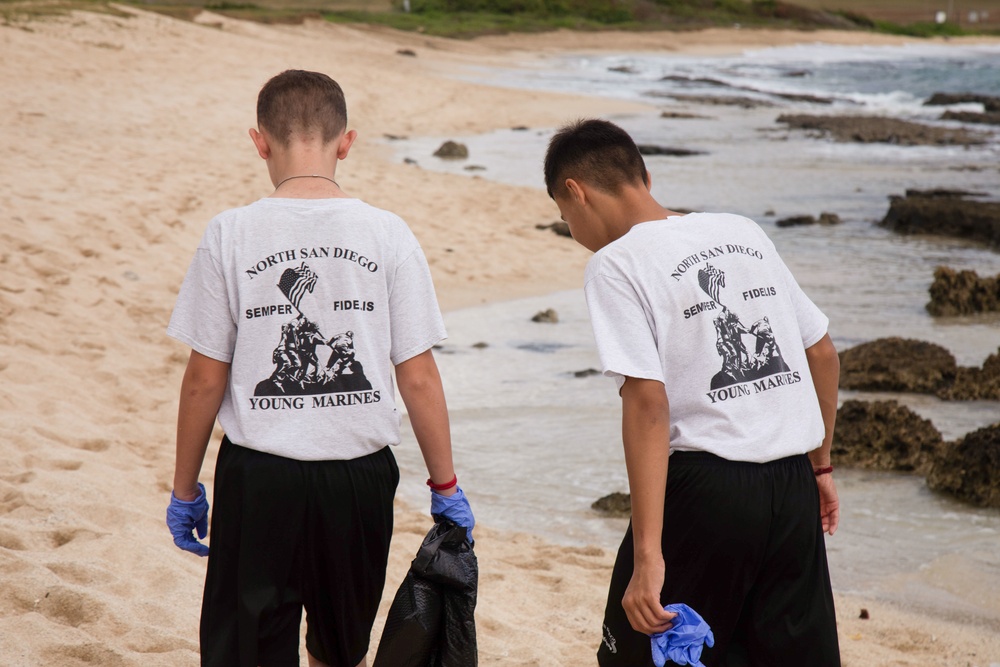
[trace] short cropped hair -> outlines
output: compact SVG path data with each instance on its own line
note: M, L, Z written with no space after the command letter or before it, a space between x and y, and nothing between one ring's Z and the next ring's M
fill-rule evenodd
M554 197L565 189L565 181L570 178L590 184L608 193L616 194L626 185L639 182L646 184L647 173L644 161L634 141L622 128L608 121L596 119L582 119L562 127L550 140L544 163L545 182L549 196Z
M324 142L332 141L346 129L347 123L346 103L343 91L336 81L322 73L299 70L287 70L271 78L259 92L257 104L257 125L282 144L287 145L294 134L308 135L319 134Z

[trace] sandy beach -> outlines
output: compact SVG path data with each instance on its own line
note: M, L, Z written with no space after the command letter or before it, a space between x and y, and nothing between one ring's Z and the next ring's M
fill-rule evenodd
M80 14L0 25L0 139L6 148L0 185L0 637L0 667L198 665L198 621L205 561L175 548L162 521L171 486L177 394L188 351L163 333L187 264L211 215L270 194L268 176L247 135L260 85L287 67L327 71L343 85L358 142L336 176L346 192L404 216L424 246L444 310L579 287L588 252L534 227L559 217L544 191L431 172L393 161L383 135L459 135L515 126L550 127L573 117L638 110L636 103L495 88L458 81L447 74L471 64L533 67L542 55L568 51L669 51L694 54L735 53L745 48L801 43L902 44L902 38L860 33L721 30L679 33L559 33L489 37L466 42L311 21L299 26L245 23L206 13L189 23L122 7L119 14ZM481 664L504 666L593 664L614 552L596 547L558 547L536 537L483 527L476 528L481 575L477 615ZM844 666L1000 665L1000 631L986 624L949 622L857 596L837 598ZM425 513L400 505L383 607L373 632L372 660L388 605L431 521ZM211 488L217 437L210 448L202 480Z

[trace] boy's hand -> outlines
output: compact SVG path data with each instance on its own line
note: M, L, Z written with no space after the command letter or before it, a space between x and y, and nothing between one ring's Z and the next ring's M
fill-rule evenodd
M180 500L171 492L171 500L166 513L166 523L172 534L175 545L182 549L203 557L208 556L210 548L194 539L192 532L196 530L199 539L203 539L207 534L209 505L204 485L198 482L199 495L193 500L189 501Z
M433 518L443 517L467 529L467 540L473 544L472 531L475 525L475 519L465 494L460 487L455 487L455 492L448 496L431 490L431 507L430 512Z
M664 582L665 569L662 557L649 559L641 563L637 562L633 574L622 601L622 606L633 629L647 635L651 635L664 632L671 627L671 622L676 614L666 611L660 601L660 595Z
M820 512L823 531L833 537L838 527L840 514L838 493L833 478L832 474L825 474L816 477L820 498Z

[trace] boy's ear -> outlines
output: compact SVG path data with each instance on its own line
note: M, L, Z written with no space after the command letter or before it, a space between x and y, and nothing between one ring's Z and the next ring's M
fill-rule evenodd
M646 189L651 192L652 184L652 178L651 173L648 169L646 172Z
M571 178L567 178L565 181L565 186L571 198L578 204L587 204L587 195L583 186L575 180Z
M353 144L357 137L357 132L354 130L350 130L344 134L340 142L337 152L337 156L338 160L344 160L347 156Z
M271 150L267 138L255 128L249 128L249 134L255 146L260 157L266 160L270 158Z

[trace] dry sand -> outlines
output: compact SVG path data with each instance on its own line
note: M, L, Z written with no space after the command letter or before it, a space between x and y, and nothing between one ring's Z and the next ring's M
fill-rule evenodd
M541 54L565 49L673 50L716 53L751 46L812 41L900 43L894 38L858 34L713 31L678 34L555 34L488 38L466 43L316 23L299 26L262 26L204 14L196 24L125 9L122 16L86 14L0 26L0 141L4 147L0 203L0 666L197 665L197 626L205 561L175 549L162 522L172 477L176 393L188 351L163 334L186 265L211 214L269 194L271 187L247 137L257 89L269 76L290 66L328 71L344 85L360 141L337 175L345 190L406 217L426 248L444 307L449 308L579 286L587 252L533 226L558 216L543 192L424 171L390 161L381 134L445 135L522 125L550 127L570 117L635 109L629 103L494 89L448 79L441 75L463 64L533 64ZM478 617L482 665L592 664L613 554L596 548L559 549L535 537L502 533L485 526L476 529L482 573ZM856 597L839 597L844 665L986 665L1000 660L997 628L945 622ZM375 646L389 601L429 523L426 515L401 507L385 599L373 638ZM211 486L214 444L202 479ZM416 59L395 54L399 47L417 50ZM871 620L856 619L861 606L870 609Z

